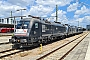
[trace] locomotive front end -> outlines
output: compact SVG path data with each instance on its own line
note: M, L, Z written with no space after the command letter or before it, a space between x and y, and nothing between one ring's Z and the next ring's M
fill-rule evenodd
M9 38L9 42L13 43L15 47L15 44L17 48L19 46L20 47L22 45L27 45L27 44L29 40L29 36L30 28L29 24L30 26L30 19L29 21L27 20L20 20L22 21L18 21L20 22L16 25L14 34L10 40Z

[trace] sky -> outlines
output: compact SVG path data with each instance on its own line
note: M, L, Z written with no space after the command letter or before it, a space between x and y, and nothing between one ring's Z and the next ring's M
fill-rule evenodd
M27 10L22 10L22 15L29 16L27 15L31 15L41 17L47 17L48 20L52 22L56 20L56 18L51 16L56 16L56 5L58 5L58 22L61 22L63 24L67 24L71 25L78 26L78 25L82 27L87 27L85 26L90 24L90 1L88 0L0 0L0 18L6 18L11 16L10 12L12 11L12 15L15 16L19 16L21 15L21 11L16 11L21 9L25 9Z

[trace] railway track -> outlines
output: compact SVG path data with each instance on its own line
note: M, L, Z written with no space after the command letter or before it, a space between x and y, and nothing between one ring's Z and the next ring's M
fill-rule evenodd
M0 43L0 45L6 44L10 44L10 42L2 42L4 43Z
M68 55L81 41L90 33L85 34L87 33L84 34L77 38L72 40L72 41L69 42L64 44L61 46L48 53L37 58L34 60L53 60L51 59L56 60L63 60L67 54Z
M19 55L23 56L26 54L23 53L26 53L27 54L29 51L34 49L35 48L37 47L30 47L32 48L20 49L10 49L3 51L0 52L0 59L5 60L5 59L9 59L10 57L10 56L14 55L12 56L18 56L16 55L21 56Z
M0 53L4 51L6 51L12 48L11 46L14 45L8 42L2 42L4 43L0 43Z
M18 50L14 49L11 49L7 50L0 52L0 59L13 55L17 53L23 52L25 50Z
M29 52L27 51L31 49L25 50L21 50L9 49L10 50L1 51L0 54L0 59L2 59L6 57L8 57L17 53L24 52L25 51ZM47 54L46 55L36 59L34 60L42 60L44 57L45 60L49 60L51 59L46 59L45 56L48 56L58 50L62 48L72 42L81 37L82 35L81 36L76 38L77 39L72 39L74 40L70 41L66 44L65 44L57 49ZM85 32L84 36L86 34ZM6 44L7 44L7 43L6 42Z

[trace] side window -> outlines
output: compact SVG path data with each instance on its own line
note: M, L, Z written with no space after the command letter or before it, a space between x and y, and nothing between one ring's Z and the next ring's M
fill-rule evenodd
M35 23L35 28L38 28L38 23Z
M45 25L42 25L42 32L45 32Z

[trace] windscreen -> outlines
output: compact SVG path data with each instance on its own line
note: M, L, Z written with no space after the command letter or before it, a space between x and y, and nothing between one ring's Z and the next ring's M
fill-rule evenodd
M16 29L28 29L30 21L21 21L17 24Z

